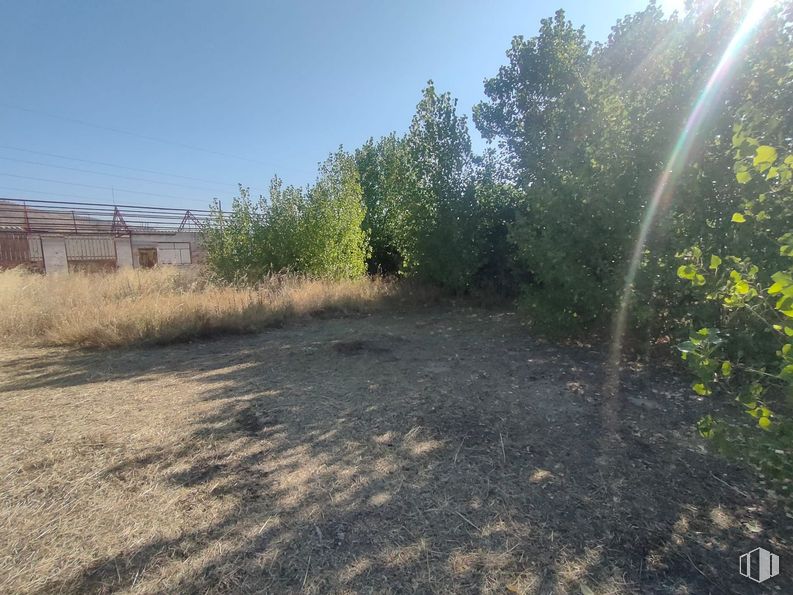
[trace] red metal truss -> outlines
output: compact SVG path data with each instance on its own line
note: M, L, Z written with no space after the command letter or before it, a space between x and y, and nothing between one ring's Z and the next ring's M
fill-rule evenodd
M0 232L20 234L99 235L123 236L138 233L173 233L185 231L201 231L210 215L210 210L189 209L96 203L0 198Z

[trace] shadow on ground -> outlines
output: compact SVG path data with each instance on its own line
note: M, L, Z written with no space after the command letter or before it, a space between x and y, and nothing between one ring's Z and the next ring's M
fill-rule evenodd
M164 450L156 444L103 471L108 479L155 466L161 480L234 502L231 512L211 524L115 553L46 586L45 591L114 591L135 586L175 565L184 569L161 585L178 592L397 592L632 593L749 593L762 590L737 574L737 555L761 545L774 550L784 559L789 552L790 522L778 508L766 507L747 474L704 452L691 427L704 409L667 370L626 372L617 411L619 424L617 436L603 435L603 356L595 350L556 347L528 338L510 316L473 311L323 321L253 336L162 348L111 353L68 352L48 363L35 356L14 362L15 377L0 387L0 392L33 387L78 386L124 378L149 382L163 375L201 379L203 389L196 400L215 405L194 420L178 447ZM788 592L793 585L788 577L778 576L775 585Z

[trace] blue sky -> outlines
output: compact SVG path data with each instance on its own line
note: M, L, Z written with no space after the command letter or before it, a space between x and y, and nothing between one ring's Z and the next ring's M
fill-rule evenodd
M471 107L483 98L482 79L495 74L514 34L535 35L540 21L562 6L576 25L585 25L590 39L604 40L616 19L645 6L642 0L513 1L364 1L304 2L227 1L104 1L57 2L3 0L0 30L0 196L92 201L204 208L214 195L228 203L240 181L257 193L265 191L272 175L277 172L286 182L301 185L314 181L317 163L341 144L352 150L371 136L406 131L424 83L431 77L439 90L453 92L461 112L470 115ZM485 146L471 125L475 149ZM135 169L122 169L92 162L113 164ZM661 5L670 9L677 0L669 0Z

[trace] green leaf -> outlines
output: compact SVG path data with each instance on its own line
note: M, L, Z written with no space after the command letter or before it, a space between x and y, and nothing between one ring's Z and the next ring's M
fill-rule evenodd
M746 137L742 132L742 126L739 124L734 124L733 129L734 133L732 138L733 148L739 148L743 143Z
M716 270L721 265L722 261L720 257L715 255L712 255L710 259L710 263L709 268L712 270Z
M689 280L693 280L696 276L697 272L695 267L691 265L681 265L677 270L677 274L680 278Z
M741 214L736 212L732 215L731 222L736 223L743 223L746 221L745 217Z
M700 396L707 396L711 394L711 390L706 386L702 383L696 383L692 385L692 389Z
M745 184L749 182L752 178L751 174L747 171L743 170L745 171L740 171L736 173L736 179L739 184Z
M758 420L758 425L763 429L767 429L771 426L771 422L770 418L766 417L760 417Z
M776 309L786 316L793 317L793 297L783 296L776 302L775 307Z
M731 363L729 361L725 361L722 363L721 370L722 374L724 377L728 377L731 375L732 369Z
M701 436L705 438L711 438L713 435L714 425L714 421L711 415L706 415L697 422L697 428Z
M753 162L754 167L760 167L767 164L773 164L777 157L777 152L775 148L767 145L762 145L757 148Z
M780 271L772 274L771 278L774 283L769 287L768 292L770 295L774 295L778 293L789 294L789 290L793 285L793 279L785 272Z

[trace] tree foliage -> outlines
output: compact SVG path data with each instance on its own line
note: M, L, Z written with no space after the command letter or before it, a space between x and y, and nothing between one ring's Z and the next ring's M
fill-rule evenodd
M400 231L406 226L406 214L405 205L413 185L410 166L410 160L405 140L393 133L376 141L371 139L355 152L355 158L360 175L364 204L366 212L363 225L370 238L372 253L368 264L369 272L392 274L399 272L403 265L401 237Z
M524 272L523 302L537 324L567 332L608 329L620 299L626 268L654 187L709 76L746 11L736 2L695 4L683 19L667 17L654 4L617 22L607 42L591 47L582 30L574 27L561 12L542 22L538 36L530 39L516 37L507 53L508 63L484 83L488 100L475 107L474 120L483 136L497 142L510 167L512 181L522 195L509 237L519 267ZM723 176L731 159L726 141L746 102L765 92L774 107L775 128L790 130L790 74L790 17L780 9L773 13L744 52L734 80L710 107L685 170L680 173L673 204L667 204L654 226L634 289L632 331L647 338L670 332L686 309L685 298L674 280L675 252L704 235L714 240L726 234L729 221L724 218L741 202L741 195ZM774 82L787 84L782 90Z
M424 90L407 134L401 138L391 135L376 142L371 140L356 153L367 209L366 225L371 234L374 257L369 270L397 271L457 292L467 291L481 263L483 250L478 232L480 220L474 173L474 161L466 118L456 114L456 102L449 93L437 93L431 80Z
M276 177L271 181L269 201L261 197L254 203L248 190L241 187L239 197L235 198L228 213L221 211L218 204L214 204L212 218L203 235L209 265L216 275L226 280L242 280L255 281L270 273L287 271L329 278L350 278L363 275L369 251L367 235L362 226L365 213L358 170L353 157L340 149L320 165L319 176L315 185L304 190L291 186L283 187L282 181Z
M655 3L616 22L606 42L594 43L560 11L542 22L535 37L515 36L506 53L506 63L483 82L486 100L473 107L473 121L490 146L483 155L473 155L467 120L450 94L437 92L431 80L423 92L407 132L368 141L351 156L339 152L324 165L317 185L301 191L274 178L269 200L254 202L243 190L228 215L217 212L207 237L212 267L223 277L253 277L282 268L328 276L349 276L368 271L411 276L458 293L487 289L516 297L533 324L565 334L607 334L622 299L628 267L655 190L684 134L691 135L690 149L647 230L648 234L632 286L632 308L627 330L634 345L650 345L657 339L680 338L680 349L696 378L691 390L703 396L724 391L735 393L762 430L763 462L780 472L778 450L788 457L791 431L782 396L791 374L789 320L791 294L790 157L793 144L793 4L778 3L739 49L728 77L720 76L710 103L701 104L703 90L753 4L729 0L717 2L691 1L684 14L666 16ZM702 434L736 437L713 420L704 420ZM697 127L683 130L691 113L697 113ZM788 447L778 448L779 437L787 437Z
M704 436L715 439L722 448L739 452L772 480L781 480L785 490L790 490L793 472L788 450L793 442L793 422L785 400L793 398L793 154L781 155L776 148L745 134L743 126L737 125L733 137L736 185L742 186L746 197L740 209L732 214L730 222L734 229L720 245L695 245L679 254L682 263L677 270L678 277L691 285L701 306L690 318L688 339L676 346L695 377L692 388L699 395L708 396L718 389L734 396L748 415L768 435L747 442L746 434L725 421L708 416L700 421L699 429Z
M410 158L412 185L408 199L405 203L406 216L401 231L401 242L406 270L426 280L458 291L466 288L479 263L479 247L477 243L476 229L478 212L472 177L472 151L465 117L456 114L456 102L448 93L438 94L430 80L418 105L406 139L407 150Z

